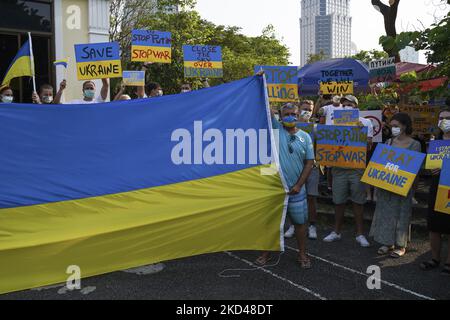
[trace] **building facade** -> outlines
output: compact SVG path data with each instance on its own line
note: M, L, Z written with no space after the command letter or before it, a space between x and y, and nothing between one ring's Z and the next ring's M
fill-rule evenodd
M351 29L352 19L350 16L350 0L301 0L300 36L301 52L301 58L300 65L302 66L306 64L310 55L322 53L328 58L336 58L350 56L352 51L351 38Z
M415 63L419 63L419 52L414 49L413 47L408 46L399 52L401 61L404 62Z
M2 80L10 63L24 42L28 39L27 32L31 32L32 38L35 64L36 82L37 87L47 83L52 84L56 90L63 79L67 79L67 87L63 99L67 101L74 99L80 99L82 95L82 82L77 80L74 45L84 43L109 42L109 0L3 0L0 15L0 48L2 64L0 64L0 76ZM32 84L28 77L12 79L11 84L17 102L31 102ZM69 62L67 70L62 67L53 68L53 61L67 58ZM96 81L98 89L101 85L101 81Z

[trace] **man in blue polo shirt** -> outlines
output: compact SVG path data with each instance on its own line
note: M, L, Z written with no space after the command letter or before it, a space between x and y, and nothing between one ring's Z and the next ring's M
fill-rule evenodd
M278 129L279 135L279 144L278 148L279 158L282 173L289 189L289 199L287 212L294 226L299 250L298 262L302 268L307 269L311 267L311 263L306 253L306 236L308 215L307 196L305 184L310 174L314 164L314 153L313 144L310 135L296 127L299 116L299 110L296 105L289 103L282 107L281 112L281 123L272 115L272 124L274 129ZM260 265L266 264L269 259L269 253L265 252L257 259L256 263Z

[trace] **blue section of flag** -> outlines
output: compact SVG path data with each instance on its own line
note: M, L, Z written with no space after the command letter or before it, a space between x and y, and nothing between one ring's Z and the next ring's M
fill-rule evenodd
M414 174L417 174L426 156L425 154L413 151L407 149L394 147L384 144L378 144L373 155L372 154L371 162L374 162L384 166L388 163L398 166L398 169L407 172Z
M185 94L104 104L44 106L37 108L33 105L19 104L12 106L0 105L0 149L5 156L0 156L0 208L21 206L83 198L123 192L171 184L229 173L261 164L261 157L254 164L250 159L250 154L258 153L259 137L257 143L251 143L246 139L246 147L238 151L236 138L234 146L226 142L227 130L241 129L256 132L269 128L266 108L263 78L256 76L231 83ZM224 164L207 164L205 153L212 140L207 134L207 129L214 129L208 133L224 136L216 151L223 153ZM191 153L188 157L192 164L175 164L172 152L183 141L190 147ZM239 152L246 159L239 165ZM227 156L231 157L231 164L226 164ZM270 143L267 150L270 156Z
M103 61L114 60L120 60L120 53L119 46L118 42L108 42L104 43L82 44L75 45L76 60L78 63L83 62Z
M222 54L220 46L206 46L198 45L192 46L188 45L184 45L183 48L184 57L184 61L201 61L218 62L222 61Z
M67 60L58 60L53 62L54 66L62 66L66 68L67 68L68 64Z

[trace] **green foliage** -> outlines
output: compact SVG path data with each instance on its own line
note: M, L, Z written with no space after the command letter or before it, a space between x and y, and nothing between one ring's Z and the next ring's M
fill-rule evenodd
M307 63L308 64L320 61L326 60L328 58L322 50L317 54L311 54L308 56Z
M133 17L132 22L124 19L120 34L114 40L119 41L122 49L124 69L135 70L141 70L142 64L130 62L130 53L131 49L130 36L132 29L141 29L170 31L172 35L172 64L151 64L147 73L147 82L152 81L160 83L166 93L178 93L182 83L187 82L191 84L194 89L201 86L201 79L184 79L183 54L182 45L217 45L222 47L224 74L224 79L210 79L210 84L214 85L239 79L252 75L255 65L288 65L289 49L277 39L274 28L270 25L263 30L261 35L256 37L249 37L241 34L239 27L216 25L200 17L199 13L193 10L181 10L178 14L169 14L162 12ZM186 6L191 9L190 1L184 1Z
M383 51L379 51L375 49L368 51L362 50L356 54L352 56L349 57L353 59L359 60L367 64L372 61L381 59L388 58L388 54L387 53Z

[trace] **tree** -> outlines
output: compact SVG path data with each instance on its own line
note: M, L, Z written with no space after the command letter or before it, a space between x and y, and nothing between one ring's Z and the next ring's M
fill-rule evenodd
M123 67L130 70L140 69L142 64L130 62L130 54L131 50L130 35L132 28L141 29L170 31L172 35L172 64L153 64L149 66L148 81L154 81L159 82L167 93L178 93L182 82L189 82L194 89L201 85L200 79L184 79L184 66L182 45L217 45L222 47L222 51L224 70L224 79L210 79L210 84L214 85L243 78L253 74L254 65L288 65L289 49L278 40L272 25L265 28L260 36L254 37L249 37L240 33L240 28L217 25L201 18L198 12L191 10L183 10L173 15L162 10L150 14L140 14L132 19L132 21L123 20L123 27L113 40L121 42ZM183 1L187 8L192 9L191 1Z
M350 56L350 58L362 61L366 64L369 64L369 62L376 60L387 58L389 57L387 53L383 51L379 51L375 49L368 51L362 50L356 54L352 56Z
M327 59L327 55L322 51L324 50L320 50L320 52L316 54L311 54L308 56L307 63L308 64L316 62L325 60Z
M399 2L400 4L400 0L389 0L389 6L381 2L381 0L371 0L372 5L383 15L386 34L386 36L390 37L395 39L397 35L396 26L395 27L397 17ZM396 62L400 62L400 57L398 51L393 50L388 47L382 47L387 52L389 56L396 56Z

